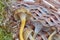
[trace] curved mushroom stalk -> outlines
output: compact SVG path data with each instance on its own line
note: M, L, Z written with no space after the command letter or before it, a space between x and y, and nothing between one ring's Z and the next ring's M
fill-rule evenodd
M33 36L32 35L33 31L34 32L32 29L28 28L27 27L24 31L24 39L27 40L28 40L28 38L31 40L35 40Z
M23 36L23 32L26 21L26 15L22 14L20 18L21 18L21 25L19 33L20 39L20 40L24 40Z
M25 26L26 20L27 15L31 15L29 11L22 7L22 8L16 10L15 13L15 14L20 13L20 15L18 14L21 20L21 24L19 32L19 36L20 40L24 40L23 35L23 31Z
M57 33L56 30L49 36L48 40L52 40L53 36Z

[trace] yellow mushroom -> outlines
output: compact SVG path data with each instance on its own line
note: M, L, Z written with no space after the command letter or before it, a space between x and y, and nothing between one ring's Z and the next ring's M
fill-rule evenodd
M15 16L18 12L20 14L18 14L21 20L21 24L19 32L19 36L20 40L24 40L23 36L23 32L25 25L27 16L30 15L32 14L28 11L28 10L23 7L20 8L16 10L15 11Z

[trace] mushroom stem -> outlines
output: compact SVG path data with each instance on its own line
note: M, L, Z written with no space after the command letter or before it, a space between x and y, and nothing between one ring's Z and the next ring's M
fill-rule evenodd
M48 40L52 40L52 38L56 33L56 31L55 31L49 36Z
M26 20L26 15L22 14L24 15L21 15L20 19L21 17L21 25L19 33L20 40L24 40L23 35L23 31L25 26Z

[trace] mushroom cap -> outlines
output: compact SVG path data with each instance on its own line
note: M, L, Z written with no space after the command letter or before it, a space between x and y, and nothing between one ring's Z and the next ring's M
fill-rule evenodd
M16 16L16 15L18 16L21 17L21 14L23 16L26 15L27 20L30 19L32 16L31 12L29 12L29 10L27 10L25 7L20 7L19 9L17 9L14 11L14 16ZM23 15L22 14L23 14Z
M27 8L21 7L20 8L15 10L15 14L20 13L24 13L28 15L31 15L31 11L30 13L29 10L25 9Z

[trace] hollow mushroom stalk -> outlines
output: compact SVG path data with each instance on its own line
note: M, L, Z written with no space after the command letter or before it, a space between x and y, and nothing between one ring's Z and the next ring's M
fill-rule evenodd
M24 40L23 34L24 26L25 28L26 19L29 14L30 17L31 14L28 10L23 7L21 8L16 10L15 13L15 14L20 13L20 15L18 14L21 20L21 24L19 32L19 36L20 40Z

